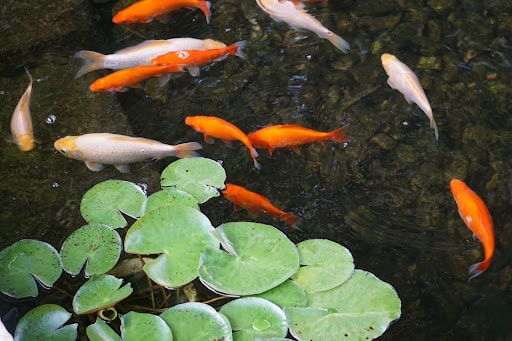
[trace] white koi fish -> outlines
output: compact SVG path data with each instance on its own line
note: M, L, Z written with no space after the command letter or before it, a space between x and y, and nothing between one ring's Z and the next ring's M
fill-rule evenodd
M20 99L13 113L10 124L12 139L21 151L29 151L35 148L35 140L34 138L32 122L30 110L30 103L33 81L31 76L27 69L25 69L29 79L29 85Z
M165 144L154 140L138 137L133 137L108 133L91 133L78 136L68 136L57 140L54 144L55 149L65 156L76 160L83 161L88 168L93 171L98 171L102 170L104 164L112 165L121 172L125 173L129 172L129 168L128 164L153 159L157 160L173 156L181 158L185 157L198 156L195 150L202 149L201 144L194 142L179 144L174 146Z
M313 32L321 38L326 39L337 48L346 54L350 48L350 46L348 42L325 27L314 17L305 11L303 4L298 2L295 5L293 1L282 0L256 0L259 7L271 17L274 21L287 23L291 28L299 30L308 30Z
M147 40L137 45L120 50L113 54L105 55L92 51L79 51L73 56L83 60L83 64L76 74L75 79L89 72L100 69L112 69L116 70L130 68L142 65L150 65L152 59L169 52L183 50L201 50L223 48L227 47L224 43L210 39L182 38L175 38L166 40Z
M430 127L435 130L435 137L438 141L438 130L429 101L415 73L406 65L393 55L389 54L381 54L381 60L382 64L388 77L387 82L390 87L397 90L403 94L408 103L414 103L418 105L430 120Z

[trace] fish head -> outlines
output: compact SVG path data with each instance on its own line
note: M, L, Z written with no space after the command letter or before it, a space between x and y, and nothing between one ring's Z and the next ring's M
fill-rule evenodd
M467 188L467 186L463 181L453 178L455 179L451 179L450 184L450 189L456 201L461 192Z
M109 91L111 90L111 86L109 82L105 81L105 79L104 78L100 78L98 79L92 83L91 83L89 87L91 91L96 92L104 92Z
M226 187L222 191L223 196L228 200L232 201L232 200L236 194L236 185L233 185L229 183L226 183L225 185Z
M386 53L385 53L381 55L381 61L382 65L386 72L387 73L389 74L389 71L394 63L397 59L394 55Z
M187 116L185 119L185 124L197 130L199 129L201 118L200 116Z
M78 160L82 160L81 154L78 147L77 146L76 141L76 137L74 136L66 136L66 137L59 139L58 140L54 142L54 148L63 155L70 158Z

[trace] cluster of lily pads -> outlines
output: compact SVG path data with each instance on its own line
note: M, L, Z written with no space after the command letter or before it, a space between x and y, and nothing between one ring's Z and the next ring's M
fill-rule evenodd
M131 182L110 180L95 185L82 198L80 210L87 224L73 232L64 242L59 252L50 244L36 240L21 240L0 251L0 291L6 295L18 298L38 296L38 284L50 289L60 277L63 270L73 276L82 275L88 279L75 293L72 303L73 313L79 315L92 314L111 309L133 293L132 285L109 273L119 262L123 249L126 255L144 255L143 273L155 283L167 289L179 288L197 279L216 294L230 298L217 310L207 303L189 302L168 307L160 315L133 311L113 316L120 321L119 332L113 329L103 314L98 314L96 322L85 327L89 340L264 340L316 340L373 339L381 335L393 321L400 317L401 302L394 288L371 273L354 268L353 258L349 250L337 243L323 239L311 239L295 244L273 226L251 222L230 222L214 227L199 205L218 195L226 179L225 171L217 162L204 158L186 158L171 163L161 174L161 190L148 197L142 187ZM51 336L55 340L75 340L78 335L78 323L66 324L73 314L57 304L43 304L31 310L19 321L14 335L17 340L44 339ZM126 215L135 219L123 239L116 230L127 227Z

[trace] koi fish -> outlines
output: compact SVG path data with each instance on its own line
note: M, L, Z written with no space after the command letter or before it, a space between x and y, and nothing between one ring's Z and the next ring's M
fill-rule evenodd
M109 91L114 92L124 92L131 88L135 88L139 87L141 82L153 77L160 77L160 85L162 86L166 84L170 77L169 73L185 72L185 67L178 65L142 65L132 68L124 69L114 72L96 80L89 87L91 91L98 92L105 92Z
M204 138L207 143L213 143L215 138L220 139L226 143L229 141L237 140L243 143L249 150L256 169L261 169L260 164L255 160L259 155L250 142L246 134L241 131L238 127L220 118L211 116L189 116L185 118L185 124L189 125L195 130L204 134Z
M284 0L256 0L259 7L271 17L274 21L287 23L291 28L295 29L312 31L321 38L326 39L337 48L346 54L350 48L350 46L348 42L325 27L314 17L305 11L303 4Z
M280 125L270 126L248 134L249 140L255 148L266 148L271 156L275 148L281 148L290 147L295 153L300 154L300 150L296 146L316 142L321 142L328 140L339 142L343 142L347 140L347 136L343 134L344 127L342 127L330 132L322 132L300 126L293 124L286 124L284 125Z
M12 115L10 123L11 132L13 141L21 151L29 151L35 148L35 141L33 132L33 128L30 110L30 101L31 97L33 80L32 77L27 69L25 70L29 78L29 85L20 99Z
M438 130L429 101L415 73L406 65L393 55L389 54L381 54L381 60L382 64L388 77L387 82L390 87L397 90L403 94L408 103L416 103L422 110L430 120L430 127L435 130L435 137L438 141Z
M487 207L481 198L466 185L463 181L456 179L452 179L450 183L450 188L457 205L459 214L466 225L473 232L474 236L480 240L484 248L485 257L483 261L469 266L469 280L470 280L486 271L489 266L494 254L495 243L492 218Z
M73 57L82 59L83 63L75 77L75 79L89 72L100 69L112 69L116 70L130 68L142 65L151 65L151 60L161 55L172 51L187 50L199 50L225 48L226 46L224 43L210 39L182 38L174 38L165 40L148 40L133 46L118 51L112 54L106 55L97 52L84 50L76 53Z
M268 214L275 220L282 220L290 226L294 228L298 228L297 226L300 222L301 218L290 213L284 212L275 206L265 197L257 193L250 191L243 187L229 183L226 183L226 188L222 191L223 195L226 199L234 204L236 210L239 206L251 212Z
M93 171L98 171L102 170L105 164L112 165L121 172L125 173L129 172L129 168L128 164L153 159L159 160L164 158L173 156L180 158L197 156L196 150L202 149L202 146L196 142L184 143L176 145L168 145L154 140L138 137L133 137L108 133L91 133L78 136L68 136L57 140L54 144L54 148L66 157L84 162L87 167Z
M112 19L112 22L116 24L144 23L148 23L155 19L165 23L165 16L170 12L183 8L198 8L203 12L206 18L206 22L209 23L211 17L210 6L211 6L209 1L199 0L143 0L138 2L137 2L115 14Z

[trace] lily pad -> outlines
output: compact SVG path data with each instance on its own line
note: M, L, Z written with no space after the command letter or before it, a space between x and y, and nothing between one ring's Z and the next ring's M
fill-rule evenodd
M253 297L258 297L263 298L277 305L282 308L286 306L304 307L307 306L307 299L306 294L303 288L297 283L291 280L287 280L279 285L269 290L257 295L253 295Z
M299 256L297 248L281 231L269 225L247 222L235 222L221 225L216 230L227 252L211 249L203 250L199 271L200 280L207 286L218 292L230 295L251 295L261 293L277 286L296 273L299 267Z
M89 224L94 223L98 223L107 225L113 228L121 228L126 226L127 222L122 213L132 217L137 218L141 216L143 211L143 205L146 199L146 195L140 186L127 181L115 180L107 180L94 186L85 193L82 199L80 209L83 217Z
M193 196L188 193L184 191L173 188L163 190L159 191L153 194L147 198L145 206L145 213L157 208L168 205L173 204L178 204L191 207L197 209L199 208L197 200Z
M97 318L95 323L90 325L86 329L86 334L90 341L122 341L121 337L101 319Z
M210 159L198 157L192 158L185 158L175 161L165 168L161 175L161 186L165 188L169 187L184 190L196 198L199 203L203 203L212 198L220 195L218 190L225 187L224 183L226 179L226 173L222 166L217 162Z
M164 320L158 316L150 314L134 312L133 311L121 316L121 333L123 341L137 341L141 340L148 341L172 341L173 339L170 328Z
M144 270L151 279L157 283L168 288L173 288L181 286L193 280L198 276L197 272L201 251L208 249L218 249L220 244L218 240L211 233L215 230L207 217L196 209L181 205L168 205L150 211L130 227L125 238L125 252L139 254L161 254L155 260L145 265Z
M72 303L74 312L77 314L88 314L103 309L111 307L128 297L133 291L129 283L122 287L122 280L110 275L99 275L91 278L79 288L74 297Z
M119 258L122 248L119 234L106 225L100 224L91 224L82 227L71 234L63 243L60 254L63 268L67 272L73 275L77 275L81 270L85 263L85 276L89 277L93 275L105 273L112 269L116 264Z
M180 304L170 308L159 316L168 324L172 331L174 341L191 341L218 340L229 341L233 340L232 336L231 327L228 319L210 306L202 303L191 302Z
M70 318L72 314L67 311L61 306L53 304L44 304L33 309L26 313L20 320L16 328L14 335L14 340L45 340L68 341L73 341L77 339L77 323L63 326Z
M227 303L220 309L220 313L224 314L229 320L233 331L233 338L237 341L249 341L261 339L261 340L276 337L282 338L287 335L288 327L286 316L280 307L263 298L253 297L247 297L234 300Z
M300 254L301 264L302 265L298 272L292 279L301 285L305 291L309 293L331 289L345 282L352 274L354 270L354 261L352 255L348 249L337 243L323 239L310 239L302 242L297 245Z
M371 273L361 270L355 270L353 276L341 285L329 290L308 294L309 308L287 307L283 309L289 320L291 334L299 340L306 340L315 339L328 341L345 339L356 340L366 340L376 338L383 334L391 322L399 318L401 313L401 302L394 288Z
M17 242L0 251L0 291L9 296L18 298L29 297L36 297L38 294L38 289L36 281L46 288L52 287L62 273L62 270L59 256L56 250L50 244L36 240L26 239Z

